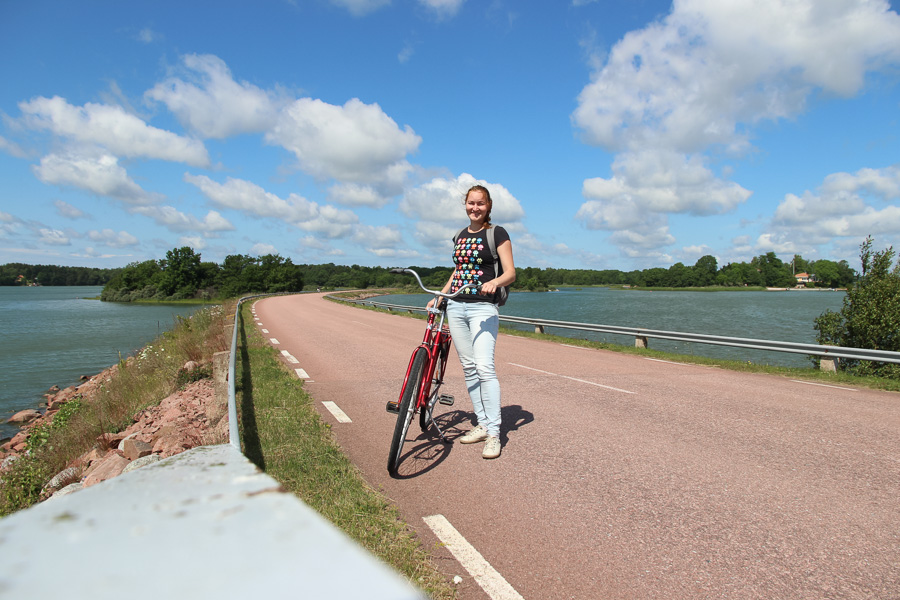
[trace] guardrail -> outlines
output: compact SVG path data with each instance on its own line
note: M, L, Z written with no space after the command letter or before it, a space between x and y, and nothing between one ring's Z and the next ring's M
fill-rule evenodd
M820 369L824 371L836 371L838 359L862 360L891 363L900 363L900 352L887 351L781 341L755 339L649 329L637 327L620 326L562 321L535 318L500 315L500 322L522 324L533 326L536 333L544 334L548 327L633 336L635 339L635 347L647 348L649 338L760 350L820 356ZM368 299L349 299L330 296L337 300L350 303L368 305L393 311L425 312L424 308L381 302Z

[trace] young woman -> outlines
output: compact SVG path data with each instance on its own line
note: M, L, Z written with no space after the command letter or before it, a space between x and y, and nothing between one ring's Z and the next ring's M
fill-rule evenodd
M501 409L501 393L494 366L494 355L499 327L497 296L499 288L512 284L516 278L511 241L504 228L490 224L492 202L488 189L479 184L469 189L465 197L465 209L471 223L454 238L453 260L455 269L442 291L451 293L471 282L481 285L480 289L469 288L454 300L449 300L447 310L448 326L463 369L468 391L477 419L477 425L461 438L459 442L467 444L485 441L482 457L490 459L499 457L501 452L500 433ZM494 228L493 237L500 264L495 263L486 232Z

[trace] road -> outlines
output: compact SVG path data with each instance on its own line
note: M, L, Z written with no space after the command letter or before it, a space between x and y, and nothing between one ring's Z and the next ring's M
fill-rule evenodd
M425 434L407 443L399 478L390 478L385 467L395 416L385 411L385 401L396 398L412 349L422 338L424 321L340 305L311 294L268 298L254 304L258 327L310 377L305 386L346 452L370 483L391 498L448 575L460 575L459 599L721 599L900 598L900 394L669 362L501 334L497 350L497 369L502 388L502 457L483 461L480 445L444 444ZM468 430L473 416L453 351L444 388L458 400L440 418L453 439ZM443 523L471 546L459 561L441 539ZM322 403L334 402L352 421L342 424Z

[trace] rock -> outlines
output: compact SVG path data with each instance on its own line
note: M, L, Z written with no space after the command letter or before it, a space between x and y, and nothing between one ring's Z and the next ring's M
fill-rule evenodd
M27 409L18 412L8 419L7 423L17 424L18 423L22 424L27 423L42 416L39 411L32 409Z
M56 475L48 482L44 488L45 491L53 492L79 480L80 474L80 469L73 467L68 467Z
M162 456L155 454L148 454L132 461L123 469L123 474L132 471L136 469L162 460Z
M152 451L152 447L149 443L130 437L123 440L122 446L122 450L126 458L130 461L149 455Z
M184 364L183 369L186 372L191 372L199 368L199 364L195 361L189 361Z
M84 487L82 482L77 482L70 484L59 490L54 493L49 499L51 499L67 495L82 489Z
M129 462L127 458L116 453L111 453L108 458L102 461L96 468L92 468L89 475L85 477L82 483L85 488L120 475Z

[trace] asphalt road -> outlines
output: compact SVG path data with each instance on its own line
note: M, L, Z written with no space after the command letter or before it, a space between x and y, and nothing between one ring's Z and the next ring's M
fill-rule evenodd
M410 354L423 335L425 322L336 304L317 294L267 298L254 305L259 327L308 374L307 388L344 449L369 482L393 500L426 546L435 550L441 570L462 577L458 598L595 599L900 599L900 394L796 381L785 378L675 363L504 335L498 341L497 366L503 393L502 457L493 461L481 459L481 445L442 444L434 435L421 435L414 420L398 479L388 476L386 462L395 416L384 411L386 401L397 397ZM452 439L467 431L473 416L453 351L444 390L457 398L440 418ZM471 545L468 552L441 543L434 528L447 524ZM352 421L341 424L321 403L334 402Z

